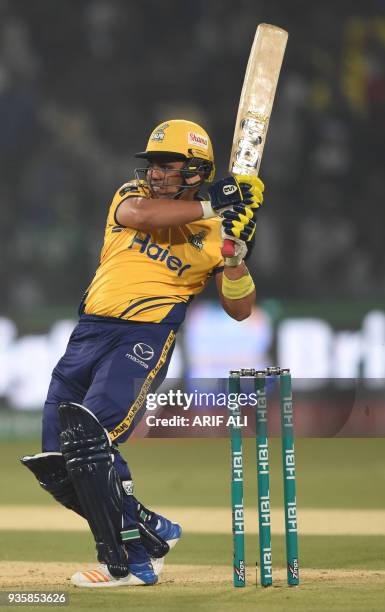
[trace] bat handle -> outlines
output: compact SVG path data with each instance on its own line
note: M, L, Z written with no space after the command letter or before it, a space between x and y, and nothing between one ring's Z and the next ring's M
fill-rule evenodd
M222 248L221 250L223 257L233 257L235 254L235 243L230 239L224 239Z

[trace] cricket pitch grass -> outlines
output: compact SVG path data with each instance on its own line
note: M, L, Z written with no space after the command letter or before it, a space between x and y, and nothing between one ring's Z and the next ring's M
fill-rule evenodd
M301 576L301 587L290 588L286 587L286 572L282 569L276 570L274 586L268 589L255 588L253 571L248 571L247 576L250 585L244 589L231 589L231 573L226 566L189 565L171 564L166 566L160 582L155 587L109 589L105 590L97 589L85 592L69 585L69 576L79 569L79 564L68 562L29 563L17 561L0 563L2 589L28 591L33 590L66 591L69 596L70 606L77 610L85 610L97 607L104 609L120 609L132 606L136 609L153 610L175 610L190 609L219 611L232 609L251 610L336 610L381 610L385 604L384 591L385 571L303 569Z
M245 478L247 586L237 590L232 585L232 560L229 455L228 440L202 440L151 440L133 441L122 449L136 478L136 494L145 504L166 513L174 520L180 521L184 529L183 538L167 557L164 570L157 585L150 587L99 589L78 589L70 585L71 573L94 566L94 547L92 538L82 520L59 506L42 491L29 473L17 463L22 454L39 451L38 441L3 443L0 449L0 484L2 491L0 509L0 590L29 591L45 590L68 592L70 609L80 611L91 609L129 609L167 611L200 611L245 610L282 611L379 611L385 609L385 439L297 440L297 478L299 522L300 587L288 588L286 579L282 508L282 482L279 440L273 440L271 445L273 554L273 588L255 587L255 562L258 555L257 532L255 457L253 440L245 442ZM42 609L29 604L28 609Z

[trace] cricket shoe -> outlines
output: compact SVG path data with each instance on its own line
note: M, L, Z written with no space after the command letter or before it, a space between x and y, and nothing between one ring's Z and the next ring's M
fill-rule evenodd
M158 515L158 519L155 531L162 539L166 541L170 549L174 547L177 543L181 537L182 533L182 529L180 525L176 523L172 523L171 521L160 515ZM150 558L153 566L154 572L157 577L162 572L165 560L165 556L158 558Z
M116 578L110 574L106 564L100 564L94 569L78 572L72 575L71 579L71 583L77 587L94 588L116 587L125 586L145 586L157 584L158 578L154 570L153 565L149 562L143 562L145 563L129 564L130 573L126 577L120 578Z
M164 517L158 514L158 519L157 524L155 530L157 535L166 541L171 550L177 543L181 537L182 533L182 529L180 525L172 522Z

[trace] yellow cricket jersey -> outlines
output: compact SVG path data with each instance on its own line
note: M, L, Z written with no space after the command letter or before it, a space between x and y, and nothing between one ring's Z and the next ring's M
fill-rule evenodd
M122 186L115 194L108 214L103 247L101 253L100 264L84 299L84 314L118 318L123 320L158 323L162 322L179 323L183 320L187 305L194 295L199 294L205 287L209 278L215 270L224 266L221 251L220 220L216 218L196 221L183 226L147 232L121 226L116 222L115 213L120 203L128 197L149 197L148 191L144 182L132 181Z

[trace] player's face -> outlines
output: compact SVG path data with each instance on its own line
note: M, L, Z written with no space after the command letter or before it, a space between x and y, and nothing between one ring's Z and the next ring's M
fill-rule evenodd
M146 178L149 185L155 198L171 198L179 192L181 187L183 184L183 180L180 171L184 166L184 161L167 162L155 161L149 164Z

